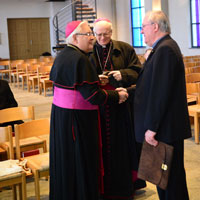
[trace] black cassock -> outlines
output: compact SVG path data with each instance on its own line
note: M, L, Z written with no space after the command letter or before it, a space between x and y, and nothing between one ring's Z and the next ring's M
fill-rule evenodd
M91 65L86 55L76 47L69 45L58 55L55 61L50 74L50 78L54 83L54 97L51 114L50 143L50 200L98 200L99 196L99 192L103 192L102 177L103 179L103 167L101 147L101 135L98 106L97 105L107 103L118 103L119 99L118 95L116 91L107 91L100 89L98 75Z
M145 182L137 178L138 158L134 134L133 130L132 107L133 97L122 104L111 104L113 105L105 104L100 106L101 125L102 131L103 155L104 169L105 173L104 178L104 187L105 191L103 197L109 199L128 199L132 198L134 191L138 188L145 187ZM141 68L139 60L133 48L124 42L111 40L112 42L103 47L97 43L95 44L93 53L90 57L92 63L95 70L100 74L115 70L119 70L122 76L122 80L117 82L113 76L109 76L109 84L102 87L105 89L110 89L114 90L119 87L129 87L133 84L135 84L139 72Z

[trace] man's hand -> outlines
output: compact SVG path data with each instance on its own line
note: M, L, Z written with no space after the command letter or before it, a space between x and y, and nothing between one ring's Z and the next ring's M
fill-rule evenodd
M150 144L150 145L157 146L158 145L158 141L154 139L156 138L154 138L156 134L157 133L150 130L147 130L145 133L145 138L146 142Z
M121 87L114 89L119 92L122 91L127 92L127 90L128 89Z
M120 71L119 70L115 70L110 72L109 71L108 76L113 75L113 76L117 81L121 81L122 80L122 76Z
M104 86L109 83L109 80L107 75L105 75L101 74L100 76L99 74L99 78L102 86Z
M124 91L118 91L119 97L119 104L120 104L126 101L128 97L128 93Z

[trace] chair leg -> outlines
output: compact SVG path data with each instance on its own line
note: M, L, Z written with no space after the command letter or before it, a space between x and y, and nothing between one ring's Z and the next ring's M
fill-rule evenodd
M30 92L31 81L29 79L27 83L28 88L28 92Z
M32 83L32 88L34 94L35 92L35 82L33 78Z
M198 144L199 144L199 125L198 114L196 111L194 118L194 129L195 143Z
M12 84L11 75L10 71L9 74L9 83Z
M40 192L39 179L39 171L37 170L36 169L34 174L35 184L35 190L36 200L40 200Z
M13 81L15 88L16 86L16 82L15 75L13 75Z
M39 93L41 96L43 88L43 83L39 83Z
M22 200L22 184L18 184L19 190L19 199Z
M44 96L46 96L46 83L44 81Z
M22 88L24 91L24 77L22 75Z
M26 174L24 173L22 173L22 200L26 200L27 199L26 196Z
M27 84L26 78L28 77L22 77L22 88L24 91L25 87L25 82ZM28 91L28 85L26 85L27 89Z
M19 83L20 80L18 75L17 78L17 87L20 88L20 81Z
M12 185L12 190L13 196L13 200L17 200L16 186L17 185Z

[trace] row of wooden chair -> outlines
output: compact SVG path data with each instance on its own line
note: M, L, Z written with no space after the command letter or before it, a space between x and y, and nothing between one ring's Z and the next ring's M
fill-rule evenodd
M192 56L183 56L183 59L184 63L191 62L199 62L200 60L200 55L196 55Z
M200 105L199 107L200 101L200 55L195 55L197 56L187 56L183 57L183 59L185 67L186 89L188 104L188 108L189 116L192 118L194 118L194 120L191 120L191 123L194 123L194 133L195 143L198 144L199 144L199 125L200 109Z
M35 91L36 86L38 87L38 91L40 95L41 94L43 89L44 91L44 96L46 96L46 92L47 88L52 88L53 84L52 83L49 79L49 75L51 70L52 64L49 64L45 65L33 65L32 68L33 66L36 70L36 74L33 73L33 74L27 76L27 80L28 90L30 93L31 86L34 93Z
M185 68L185 74L196 73L200 73L200 64L199 66L191 67L189 67Z
M42 94L42 90L44 90L44 96L46 96L46 92L48 88L52 88L52 83L49 79L49 75L53 62L47 62L41 61L39 63L37 59L28 62L23 60L17 60L10 63L10 70L7 71L9 74L11 82L18 86L19 89L21 84L23 90L27 84L27 89L30 93L31 87L34 93L37 85L39 94ZM33 62L38 62L36 63Z
M183 57L185 67L186 79L186 83L187 97L189 105L188 106L189 116L193 118L195 119L190 122L194 121L194 133L195 143L198 144L199 144L199 127L200 107L200 63L200 55L195 55L197 56L187 56Z
M189 73L185 75L186 83L186 89L187 95L193 96L193 97L197 99L197 103L200 103L200 73L195 73L195 72L193 73Z
M54 57L50 56L45 56L47 57L41 56L40 58L36 59L37 58L32 59L28 59L22 60L24 59L18 60L8 60L10 59L4 60L0 60L0 66L4 67L4 69L0 69L0 73L2 78L3 79L5 75L8 75L9 76L9 80L11 83L14 75L15 77L15 74L13 73L11 76L11 72L17 72L16 71L16 66L19 64L25 63L29 64L44 63L53 63L54 59Z
M25 157L28 161L26 166L32 169L32 174L26 173L27 176L33 175L35 179L35 188L36 196L37 200L40 199L39 178L43 176L48 176L49 170L49 158L47 150L46 141L41 135L49 135L49 119L35 120L34 114L34 110L32 106L27 107L21 107L11 108L0 110L0 124L7 122L18 120L27 120L23 124L15 125L15 137L12 137L12 130L10 126L5 128L1 128L0 131L4 133L0 133L0 146L6 150L7 154L9 159L18 158L16 159L22 160L21 156L21 152L25 151L30 150L41 148L43 149L43 154L33 156ZM6 183L7 184L13 185L21 183L21 185L23 180L23 186L19 188L24 190L19 194L24 197L25 194L24 189L24 174L19 174L14 175L10 175L14 178L18 178L18 182L9 181L10 176L7 177L0 177L0 187L4 187ZM13 186L14 196L15 198L16 194L15 187ZM4 135L7 134L7 136ZM5 180L8 179L8 181Z

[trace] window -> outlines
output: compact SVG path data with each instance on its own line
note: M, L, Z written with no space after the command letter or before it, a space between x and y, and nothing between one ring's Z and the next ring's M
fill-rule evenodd
M192 43L192 47L195 48L200 48L200 0L190 0L191 16L191 27Z
M144 0L131 0L131 6L132 24L132 36L133 46L136 47L143 47L147 46L145 45L143 35L141 33L142 25L142 21L145 14L144 4Z

